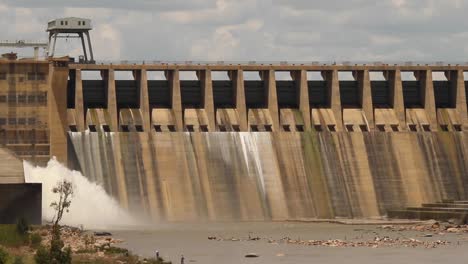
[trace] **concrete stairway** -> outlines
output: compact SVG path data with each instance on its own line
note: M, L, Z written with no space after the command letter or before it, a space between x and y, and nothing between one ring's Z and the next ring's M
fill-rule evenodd
M388 218L407 219L415 219L428 220L432 219L442 221L447 221L450 219L458 219L465 223L468 218L468 201L442 200L443 202L422 204L422 207L409 207L405 209L401 210L393 210L388 212Z

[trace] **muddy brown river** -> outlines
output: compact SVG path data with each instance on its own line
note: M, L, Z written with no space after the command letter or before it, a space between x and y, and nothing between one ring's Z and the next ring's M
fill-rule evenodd
M151 257L158 250L162 257L175 263L180 263L181 256L185 256L185 263L217 264L221 263L228 264L250 263L261 264L331 263L428 263L465 263L468 258L468 234L432 234L432 237L424 237L427 233L412 231L396 231L384 230L375 225L346 225L322 223L258 222L249 223L169 224L161 224L154 228L145 228L133 230L113 231L114 237L126 240L121 246L125 247L142 256ZM438 240L449 241L450 245L442 245L435 248L395 246L373 247L336 247L312 246L283 243L276 243L285 237L295 240L322 240L337 239L354 242L365 241L373 241L375 237L388 237L392 239L416 239L420 241L434 242ZM254 258L244 258L248 253L256 253L260 257ZM259 240L247 240L251 238L258 237ZM217 237L211 241L207 237Z

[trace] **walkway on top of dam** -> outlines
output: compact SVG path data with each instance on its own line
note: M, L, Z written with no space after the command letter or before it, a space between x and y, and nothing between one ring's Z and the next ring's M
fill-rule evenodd
M393 70L397 68L403 70L415 70L428 69L436 71L459 69L468 70L468 61L459 61L447 62L439 61L435 62L425 61L378 61L374 62L368 61L344 61L340 62L334 61L243 61L174 61L152 60L122 60L118 61L99 61L91 64L70 62L70 69L82 69L95 70L112 68L113 69L138 69L157 70L172 69L195 70L203 69L220 70L229 70L241 68L244 70L259 70L263 69L284 70L295 70L299 69L310 70L328 70L332 69L341 70L360 70L364 69L373 70Z

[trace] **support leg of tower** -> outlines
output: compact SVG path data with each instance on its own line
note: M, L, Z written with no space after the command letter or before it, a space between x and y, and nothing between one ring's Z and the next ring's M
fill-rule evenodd
M92 46L89 32L85 32L86 36L87 36L89 48L90 54L90 58L91 62L94 62L94 59Z
M82 44L83 51L84 53L85 61L88 62L88 59L86 47L84 38L83 33L79 33L79 36L81 40Z
M52 52L51 57L54 57L56 44L57 40L57 35L55 32L54 36L54 40Z

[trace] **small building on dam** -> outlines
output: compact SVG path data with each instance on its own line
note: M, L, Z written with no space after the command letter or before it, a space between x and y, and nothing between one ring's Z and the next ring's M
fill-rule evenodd
M170 221L275 220L343 217L352 218L368 218L383 217L391 210L447 199L468 200L468 135L467 88L468 65L432 64L384 64L253 63L237 64L225 62L211 63L184 62L95 63L91 55L76 62L67 58L50 58L45 60L4 58L0 62L0 144L20 158L44 166L52 156L101 185L128 210L153 219ZM197 79L185 80L182 72L191 72Z

